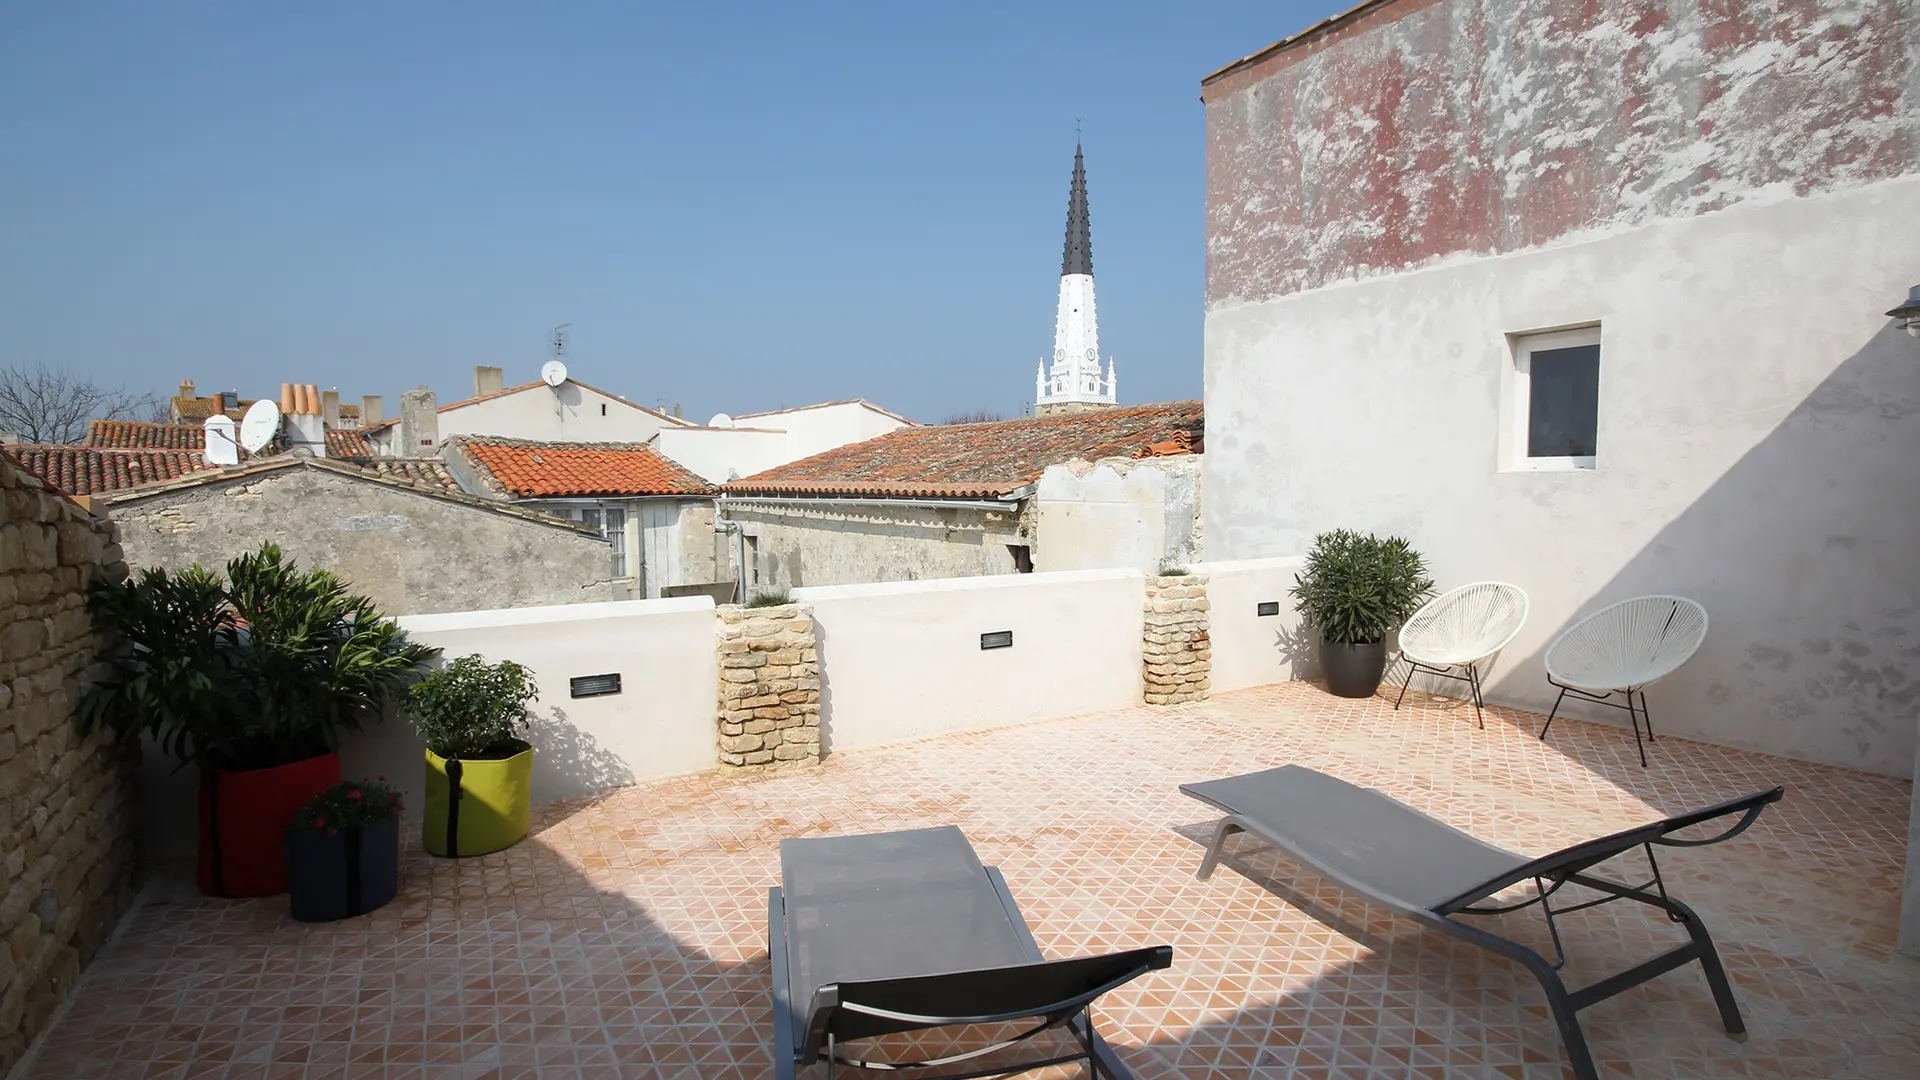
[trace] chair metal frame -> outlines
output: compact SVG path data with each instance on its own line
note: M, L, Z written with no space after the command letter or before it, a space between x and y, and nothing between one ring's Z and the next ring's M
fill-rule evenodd
M1645 688L1670 674L1691 659L1704 639L1710 621L1703 606L1689 598L1667 595L1651 595L1632 598L1609 605L1580 620L1561 633L1546 650L1547 681L1560 691L1538 738L1544 741L1568 693L1581 700L1627 711L1636 742L1636 747L1642 768L1650 767L1645 744L1656 740L1646 699ZM1627 686L1608 689L1581 686L1565 681L1554 673L1552 661L1555 649L1571 635L1594 621L1633 604L1659 600L1673 601L1674 606L1662 628L1663 635L1686 604L1698 612L1701 621L1699 638L1676 663L1646 679ZM1624 703L1611 700L1617 694L1623 695ZM1640 732L1644 722L1645 741Z
M1460 586L1430 600L1410 617L1405 625L1412 626L1431 610L1453 602L1477 589L1491 586L1511 590L1519 595L1521 616L1504 638L1480 655L1468 660L1446 665L1437 665L1416 659L1408 654L1403 635L1400 659L1408 665L1407 673L1394 704L1395 711L1400 708L1414 674L1420 673L1467 682L1479 729L1484 730L1484 701L1482 677L1479 668L1481 662L1503 650L1519 632L1530 609L1530 599L1524 590L1510 582L1484 581ZM1457 673L1455 669L1464 669L1464 674Z

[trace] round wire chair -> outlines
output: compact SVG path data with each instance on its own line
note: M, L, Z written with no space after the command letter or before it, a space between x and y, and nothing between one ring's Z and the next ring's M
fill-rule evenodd
M1523 589L1509 583L1489 581L1460 586L1430 600L1411 616L1400 630L1401 657L1409 667L1394 708L1398 709L1413 675L1418 671L1468 682L1479 725L1484 730L1482 687L1479 662L1501 651L1517 635L1529 612L1529 598Z
M1654 739L1644 688L1677 670L1695 654L1703 642L1710 622L1704 608L1694 600L1677 596L1655 595L1634 598L1605 607L1568 628L1546 649L1545 660L1549 682L1561 690L1539 737L1544 739L1566 694L1628 710L1644 768L1647 762L1639 724L1645 722L1647 740ZM1610 700L1615 693L1624 695L1625 705Z

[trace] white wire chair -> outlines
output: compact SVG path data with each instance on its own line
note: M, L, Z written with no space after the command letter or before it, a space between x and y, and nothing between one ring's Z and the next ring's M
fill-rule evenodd
M1398 709L1414 674L1420 672L1468 682L1479 725L1484 730L1483 704L1480 662L1502 650L1517 634L1529 613L1529 596L1518 586L1502 582L1479 582L1455 588L1427 602L1407 620L1400 632L1401 657L1409 667L1394 709Z
M1708 628L1708 614L1698 602L1683 597L1658 595L1634 598L1601 609L1567 629L1549 647L1544 657L1549 681L1561 691L1539 736L1543 741L1566 695L1628 710L1643 768L1648 764L1639 726L1644 720L1648 742L1654 737L1644 689L1684 665L1700 648ZM1625 695L1625 704L1610 700L1616 692Z

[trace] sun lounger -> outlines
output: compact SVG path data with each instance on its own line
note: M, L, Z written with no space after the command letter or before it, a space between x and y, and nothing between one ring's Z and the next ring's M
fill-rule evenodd
M782 886L770 890L768 944L772 965L776 1077L787 1080L800 1068L821 1061L867 1069L939 1068L978 1058L1054 1028L1069 1031L1080 1048L1075 1053L981 1071L941 1073L940 1080L1002 1075L1085 1060L1095 1076L1131 1077L1109 1046L1093 1031L1088 1007L1096 998L1152 970L1170 967L1171 948L1161 947L1051 961L1043 958L998 869L983 867L960 829L948 827L866 835L791 839L781 843ZM964 1024L1004 1024L1031 1020L1019 1035L971 1050L924 1061L879 1061L851 1057L846 1042L895 1033Z
M1490 845L1385 795L1300 766L1284 767L1180 787L1184 793L1225 811L1197 877L1210 877L1227 836L1243 831L1259 837L1330 880L1387 908L1521 963L1541 982L1578 1080L1595 1080L1597 1075L1576 1012L1697 959L1701 965L1729 1036L1744 1040L1744 1025L1711 938L1694 910L1668 896L1652 846L1689 847L1717 843L1742 833L1783 790L1776 788L1531 858ZM1568 991L1558 972L1565 961L1555 920L1557 916L1622 898L1659 908L1689 932L1689 942L1579 990ZM1529 947L1457 920L1456 915L1499 915L1538 904L1545 915L1556 953L1554 963ZM1635 849L1644 849L1652 870L1652 879L1636 886L1618 883L1587 873L1592 867ZM1529 878L1534 882L1534 896L1495 907L1474 906ZM1551 898L1569 882L1599 892L1602 898L1555 907ZM1672 835L1690 827L1736 815L1738 820L1719 834L1695 839Z

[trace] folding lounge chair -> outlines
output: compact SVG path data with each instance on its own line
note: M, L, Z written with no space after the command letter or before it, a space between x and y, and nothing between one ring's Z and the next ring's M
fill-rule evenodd
M1172 952L1168 946L1054 961L1044 960L998 869L983 866L959 828L947 827L866 835L783 840L781 846L782 886L770 890L768 944L772 965L776 1077L791 1080L797 1069L824 1060L830 1078L839 1064L868 1069L935 1069L981 1057L1058 1027L1072 1034L1079 1052L979 1071L943 1073L939 1080L1000 1076L1085 1060L1092 1075L1118 1079L1132 1076L1092 1028L1089 1007L1100 996L1150 971L1170 967ZM921 1061L880 1061L850 1057L847 1041L951 1025L1004 1023L1031 1021L1020 1034L976 1049Z
M1729 1036L1744 1041L1745 1029L1711 937L1693 910L1667 894L1652 846L1694 847L1726 841L1747 829L1767 805L1783 797L1776 788L1583 843L1534 859L1489 845L1385 795L1300 766L1289 766L1180 787L1183 792L1226 812L1198 873L1202 881L1212 875L1227 836L1242 831L1258 836L1330 880L1389 909L1523 964L1540 981L1578 1079L1598 1078L1576 1012L1695 960L1699 960ZM1687 930L1691 941L1586 987L1569 992L1558 973L1565 961L1555 917L1619 899L1634 900L1660 909ZM1557 955L1552 963L1533 949L1458 920L1457 915L1497 915L1537 905L1544 913ZM1637 885L1622 884L1586 873L1590 868L1636 848L1644 848L1654 872L1650 881ZM1536 895L1518 902L1491 907L1472 906L1531 877ZM1601 898L1555 908L1549 898L1569 882L1606 894ZM1694 840L1671 835L1681 829L1737 815L1739 819L1719 835Z

